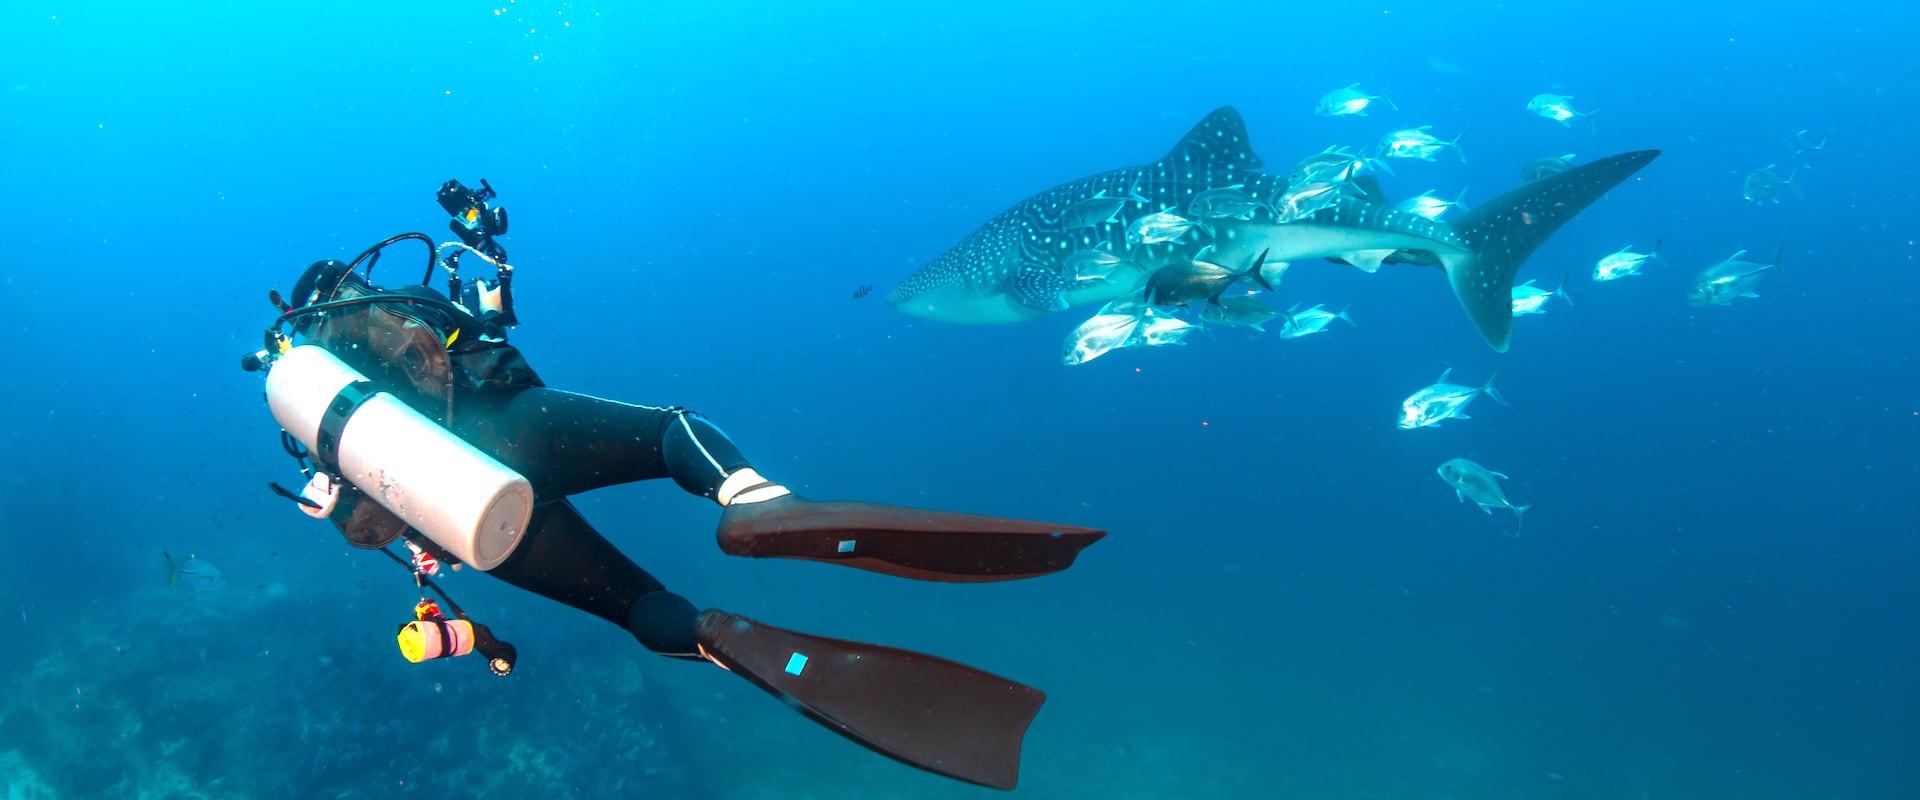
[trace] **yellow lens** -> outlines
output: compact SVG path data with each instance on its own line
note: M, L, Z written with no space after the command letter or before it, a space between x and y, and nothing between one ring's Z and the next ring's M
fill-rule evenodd
M418 622L406 624L398 633L397 642L403 657L411 663L421 663L426 657L425 653L426 647L425 635L422 631Z

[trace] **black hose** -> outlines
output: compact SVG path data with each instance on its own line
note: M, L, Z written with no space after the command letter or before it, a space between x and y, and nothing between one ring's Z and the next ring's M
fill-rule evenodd
M288 322L301 317L347 307L388 303L428 307L453 314L455 319L468 316L464 309L444 299L411 295L396 295L382 294L310 304L284 313L274 321L270 330L276 330Z
M424 587L432 590L453 613L456 618L471 621L465 612L430 578L416 569L411 562L402 558L385 547L381 547L379 551L415 575L419 583Z
M394 235L371 246L360 254L350 263L348 273L358 269L363 261L374 257L385 248L399 242L411 239L422 241L428 247L426 270L420 285L429 286L434 269L437 264L437 247L433 240L425 234L412 232ZM367 282L371 285L371 264L368 268ZM337 283L334 292L338 288ZM333 296L329 292L328 297Z

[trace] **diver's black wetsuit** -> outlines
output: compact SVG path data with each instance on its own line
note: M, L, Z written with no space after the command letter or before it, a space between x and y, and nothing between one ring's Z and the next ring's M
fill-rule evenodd
M527 479L536 499L528 527L510 556L488 573L511 584L593 614L625 628L650 650L675 657L699 658L694 635L699 610L633 562L603 536L566 500L571 495L611 485L670 477L689 493L713 499L727 478L749 464L723 432L698 414L681 408L635 405L547 388L505 336L506 328L491 317L476 317L422 285L385 290L372 287L337 261L311 265L294 288L294 296L307 303L318 288L327 296L418 298L419 303L352 307L304 321L300 329L356 369ZM343 502L333 518L356 546L381 548L409 529L378 504L357 497ZM446 560L452 556L424 537L412 536L414 543Z
M713 499L725 477L749 465L731 441L705 418L681 408L634 405L541 387L531 387L504 393L477 393L464 397L456 393L453 432L529 479L537 503L525 536L508 559L489 573L514 585L567 604L627 628L649 649L667 655L698 658L694 637L697 608L635 564L607 540L567 501L568 496L612 485L670 477L687 492Z
M547 388L505 336L512 317L510 299L457 305L423 285L377 290L339 261L314 263L294 286L292 304L273 298L284 314L269 332L268 348L241 361L253 370L294 349L277 327L292 321L295 333L366 377L336 389L317 432L302 422L304 453L287 431L283 443L296 457L312 456L315 485L331 487L328 516L354 546L382 550L401 537L445 560L453 556L383 505L390 486L364 490L339 472L337 448L363 397L385 391L523 476L532 487L534 506L526 528L508 556L487 573L508 583L592 614L626 629L651 651L674 657L711 661L786 701L797 710L855 742L920 769L983 785L1011 790L1017 781L1021 740L1046 697L1038 690L962 664L905 650L795 632L715 609L700 610L634 563L587 522L567 499L574 494L617 484L670 477L687 492L712 499L724 508L716 534L721 551L735 556L803 559L920 580L983 582L1030 578L1063 570L1105 530L859 502L810 502L759 476L723 432L699 415L681 408L635 405ZM498 675L512 672L512 648L473 623L474 646ZM294 497L310 509L328 509L311 498Z

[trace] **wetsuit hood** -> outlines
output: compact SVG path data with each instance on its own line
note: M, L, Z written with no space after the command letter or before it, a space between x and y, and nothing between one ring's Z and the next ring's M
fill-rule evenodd
M365 288L365 283L351 269L350 265L337 260L329 259L315 262L305 269L297 280L288 299L292 308L299 308L334 299L343 282L350 281Z

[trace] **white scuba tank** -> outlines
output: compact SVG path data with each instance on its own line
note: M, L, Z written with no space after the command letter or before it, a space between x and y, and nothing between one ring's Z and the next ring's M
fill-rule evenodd
M312 451L335 461L344 478L464 563L488 571L503 562L517 545L528 526L535 498L527 479L427 418L390 393L352 386L368 379L318 345L297 345L273 362L265 383L270 410L280 426Z

